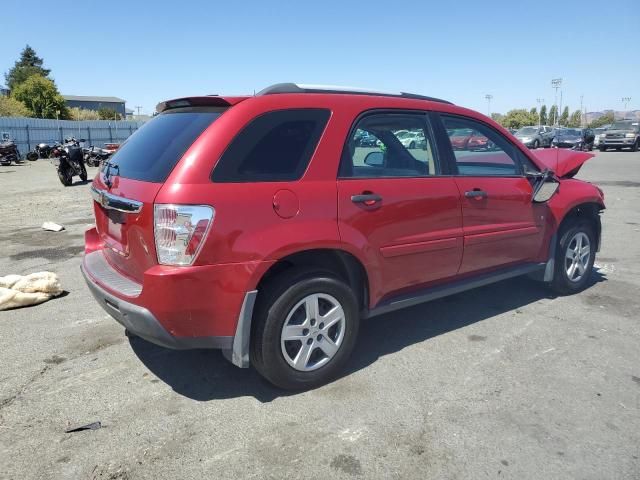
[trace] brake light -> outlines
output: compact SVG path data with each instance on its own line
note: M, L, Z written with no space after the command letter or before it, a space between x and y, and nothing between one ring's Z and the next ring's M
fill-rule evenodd
M164 204L155 204L154 209L154 233L158 262L165 265L187 266L193 263L203 244L210 226L213 222L215 211L212 207L206 206Z

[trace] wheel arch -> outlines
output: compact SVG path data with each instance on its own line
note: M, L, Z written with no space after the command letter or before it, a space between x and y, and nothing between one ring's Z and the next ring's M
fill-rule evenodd
M602 228L600 214L605 208L601 203L594 201L585 201L575 205L568 209L560 220L558 228L558 231L570 221L577 219L584 219L593 223L595 229L596 239L596 251L600 250Z
M290 269L296 267L316 267L320 270L328 270L334 273L352 288L358 300L358 305L361 310L367 310L369 298L369 278L364 264L354 255L348 251L336 248L313 248L291 253L279 259L262 275L257 285L258 296L265 284Z

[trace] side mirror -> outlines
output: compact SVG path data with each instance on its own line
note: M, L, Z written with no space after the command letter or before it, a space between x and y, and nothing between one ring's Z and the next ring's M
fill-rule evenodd
M560 184L553 171L548 169L537 175L537 181L535 185L532 197L533 202L538 203L544 203L551 199L558 189Z
M374 151L376 152L371 152L367 154L364 160L364 163L369 166L380 167L384 166L384 154L381 152Z

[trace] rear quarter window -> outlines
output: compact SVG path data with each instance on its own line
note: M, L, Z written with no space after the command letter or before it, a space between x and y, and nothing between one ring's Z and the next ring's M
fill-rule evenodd
M185 152L207 127L214 121L222 115L226 108L203 108L193 107L167 111L155 117L144 125L123 143L110 160L110 164L118 166L118 175L125 178L156 183L164 182Z
M330 115L330 111L323 109L290 109L268 112L255 118L233 139L213 170L212 177L213 182L249 182L272 181L290 181L300 179L306 169L319 141Z

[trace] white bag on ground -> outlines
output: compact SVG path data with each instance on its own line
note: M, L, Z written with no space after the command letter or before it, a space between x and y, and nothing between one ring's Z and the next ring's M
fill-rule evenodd
M5 310L20 307L39 304L61 294L63 290L60 285L57 275L51 272L37 272L25 276L19 275L8 275L0 278L0 310Z

